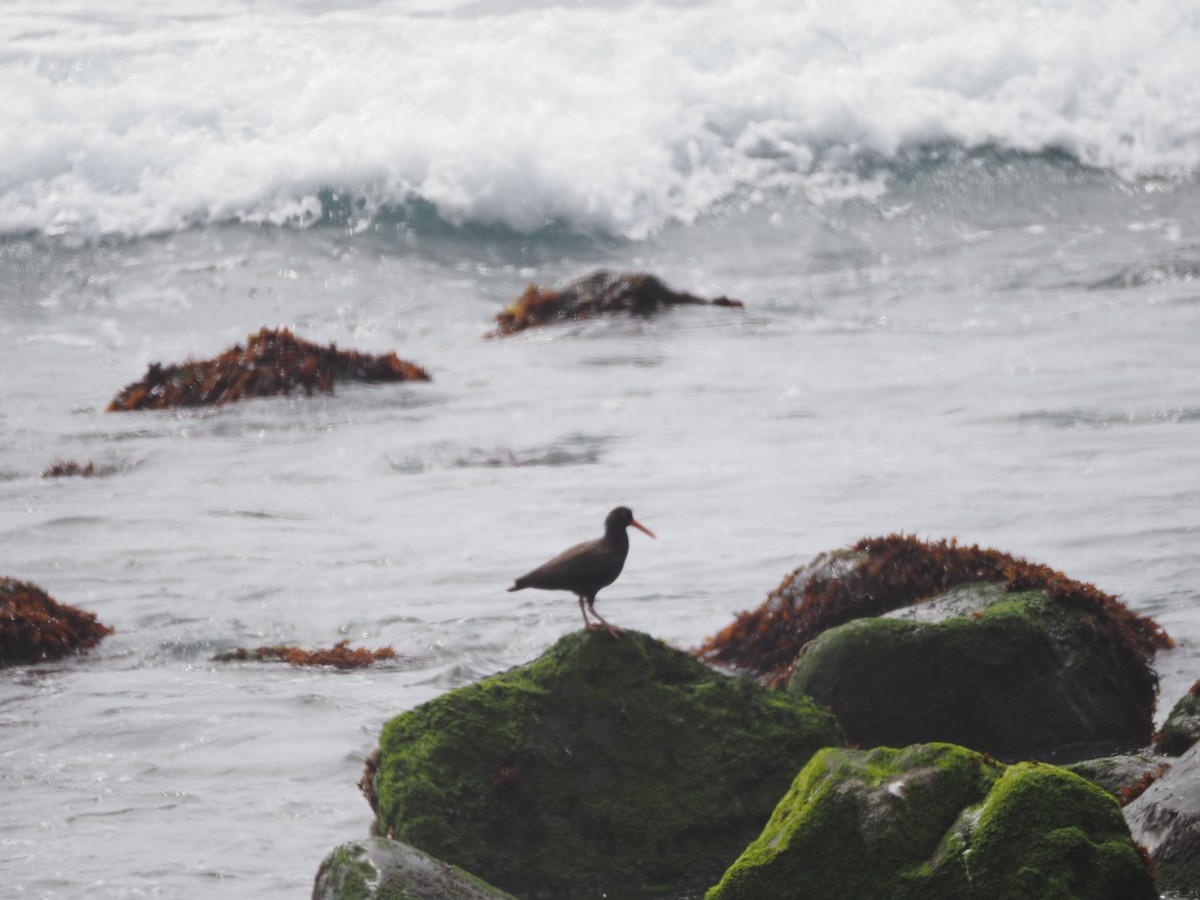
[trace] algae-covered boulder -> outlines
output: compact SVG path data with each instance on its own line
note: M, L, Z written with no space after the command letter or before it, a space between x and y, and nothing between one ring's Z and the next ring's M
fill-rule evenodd
M806 698L766 689L754 681L718 674L691 656L635 631L615 640L606 633L577 632L564 637L534 661L443 696L392 719L383 729L378 756L369 763L364 785L377 815L376 832L390 835L524 897L701 888L713 882L756 833L795 774L819 748L843 742L835 720Z
M864 746L949 741L1013 758L1037 754L1061 760L1077 759L1148 744L1158 680L1150 664L1156 651L1173 643L1154 620L1136 614L1114 597L1048 568L1000 552L948 541L928 542L906 535L890 535L824 554L790 574L759 608L743 613L696 651L705 660L751 673L774 685L788 683L834 709L850 740Z
M1127 661L1136 690L1148 709L1153 707L1158 683L1150 664L1156 651L1173 646L1173 642L1153 619L1135 614L1117 598L1042 565L1029 562L1000 551L958 544L956 540L924 541L910 535L894 534L883 537L867 538L850 547L823 553L787 575L759 607L738 614L732 624L704 641L696 653L706 661L753 674L775 685L786 685L800 650L825 630L858 618L876 616L932 599L959 585L981 583L1003 584L1008 592L1043 590L1058 605L1084 612L1098 638L1113 646Z
M386 838L376 837L339 846L322 862L314 883L313 900L447 900L515 900L512 896L455 867L442 862L412 847Z
M1200 680L1198 680L1180 700L1172 708L1162 728L1155 736L1155 746L1160 752L1174 756L1182 755L1200 739Z
M1157 867L1161 888L1188 897L1200 897L1200 744L1195 744L1137 798L1125 808L1125 815L1135 840L1146 848Z
M57 601L35 584L0 576L0 666L17 665L56 660L71 654L86 652L114 630L99 622L94 614Z
M523 294L496 316L497 328L485 337L505 336L530 328L558 322L591 318L598 315L625 312L638 316L648 316L668 308L683 305L707 305L742 308L743 303L723 296L709 300L684 292L673 291L654 275L639 273L616 273L602 270L576 280L556 289L543 289L531 284Z
M1115 800L1086 780L1053 766L1025 763L1005 767L985 756L952 745L930 744L897 749L823 750L800 773L760 834L707 895L707 900L840 900L851 898L890 900L1153 900L1158 896L1150 872L1132 841Z
M833 708L850 741L865 746L941 741L960 744L1007 759L1031 758L1078 760L1146 745L1152 732L1152 707L1138 689L1138 675L1118 649L1099 635L1091 614L1056 603L1043 589L1012 593L1002 585L972 584L956 587L935 599L878 617L858 619L821 633L799 655L789 687Z

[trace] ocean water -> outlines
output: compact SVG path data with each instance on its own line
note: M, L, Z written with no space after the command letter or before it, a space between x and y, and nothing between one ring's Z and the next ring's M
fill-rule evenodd
M1165 710L1200 674L1200 354L1200 16L1182 2L921 3L639 2L196 2L180 13L127 1L8 0L0 27L0 574L32 581L117 629L85 658L0 672L0 895L18 897L303 897L329 848L367 833L371 814L354 784L385 720L431 697L535 656L581 620L568 595L503 591L513 578L571 543L598 535L607 510L626 503L660 538L633 533L626 572L597 602L606 618L690 648L762 599L788 571L824 550L894 531L997 547L1094 583L1162 622L1179 646L1158 658ZM214 355L263 326L289 326L305 339L409 358L431 371L433 383L339 388L334 396L261 399L207 411L106 414L107 402L151 363ZM687 308L652 320L604 319L485 341L494 314L532 282L550 286L603 267L653 272L678 290L742 298L745 310ZM351 673L210 662L215 651L272 643L325 646L341 641L396 649L395 663ZM58 460L94 463L95 478L40 478Z

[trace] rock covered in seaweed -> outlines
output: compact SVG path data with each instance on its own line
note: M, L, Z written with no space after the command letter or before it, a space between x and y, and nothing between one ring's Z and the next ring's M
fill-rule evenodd
M521 296L496 316L497 327L488 337L509 335L525 329L568 320L584 319L603 314L625 312L640 316L648 316L673 306L686 305L709 305L741 308L743 303L723 296L709 300L687 293L673 291L654 275L599 271L556 289L541 289L531 284Z
M516 900L512 896L455 867L444 863L412 847L387 838L376 837L339 846L322 863L314 883L313 900L450 900Z
M691 890L709 885L754 835L796 772L818 748L842 742L834 718L802 697L765 689L754 681L717 674L691 656L635 631L615 641L608 634L579 632L567 635L532 662L449 693L392 719L384 728L378 754L369 762L363 785L376 813L376 832L391 835L521 896L569 896L581 892L637 892L654 885Z
M108 412L217 405L251 397L270 396L301 391L307 394L332 392L336 380L347 380L372 382L429 381L429 375L419 366L398 358L395 352L380 355L338 350L334 344L324 347L296 338L288 328L269 330L264 327L257 334L249 336L245 346L237 345L213 359L166 365L152 363L142 380L126 386L110 403Z
M1157 900L1154 880L1112 798L1082 778L1052 766L1033 763L1004 766L980 754L946 743L864 751L828 749L817 754L797 777L760 834L707 895L707 900L758 900L791 897L819 900L854 898L919 898L928 900Z
M38 586L10 578L0 578L0 666L17 665L55 660L73 653L84 652L114 630L99 622L94 614L57 602Z
M1160 887L1165 891L1188 897L1200 897L1200 743L1196 743L1173 763L1169 770L1151 784L1134 800L1125 807L1125 816L1135 840L1147 849L1158 870Z
M248 661L253 662L284 662L296 666L327 666L342 669L367 667L379 662L396 658L396 654L390 646L372 650L362 647L350 649L348 640L344 640L331 647L314 650L305 650L299 647L278 645L253 648L238 648L216 654L211 660L218 662Z
M832 706L851 740L862 745L898 745L931 740L952 741L1011 758L1037 753L1062 753L1073 759L1146 745L1151 734L1157 679L1150 664L1155 651L1172 643L1154 620L1138 616L1113 597L1044 567L995 551L892 534L824 555L792 573L759 609L744 613L697 651L706 660L751 671L778 685L790 680L794 666L804 667L793 686ZM893 611L911 608L908 621Z

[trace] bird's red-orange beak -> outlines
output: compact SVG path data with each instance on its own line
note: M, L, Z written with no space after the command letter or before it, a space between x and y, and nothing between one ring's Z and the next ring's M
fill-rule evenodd
M653 539L657 536L650 530L635 520L631 518L630 524L644 533Z

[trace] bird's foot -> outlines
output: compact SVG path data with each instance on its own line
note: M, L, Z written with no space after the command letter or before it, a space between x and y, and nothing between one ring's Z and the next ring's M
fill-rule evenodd
M605 630L614 638L619 638L626 633L626 629L624 629L606 622L594 623L590 621L587 625L587 631Z

